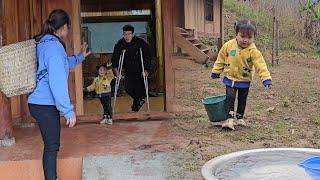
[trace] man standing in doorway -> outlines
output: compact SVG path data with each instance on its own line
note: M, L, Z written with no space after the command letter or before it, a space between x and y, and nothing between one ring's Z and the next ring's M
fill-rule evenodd
M112 66L117 77L120 75L118 71L120 57L123 51L125 51L124 55L123 66L124 71L125 75L125 89L128 94L133 98L133 103L131 107L133 112L138 112L145 102L146 93L144 83L143 77L143 73L141 61L140 49L141 47L143 57L144 71L145 75L148 76L151 64L151 55L149 45L141 38L134 36L134 27L130 25L125 25L123 28L123 38L118 41L114 47L112 59Z

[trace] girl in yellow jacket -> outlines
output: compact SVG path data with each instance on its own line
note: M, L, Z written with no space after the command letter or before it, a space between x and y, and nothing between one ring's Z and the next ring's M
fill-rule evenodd
M268 70L267 66L261 53L255 46L254 42L257 31L255 23L248 20L238 21L235 26L236 38L225 43L219 52L217 59L214 64L211 76L213 78L220 78L220 74L223 73L224 77L223 82L226 86L226 91L225 112L227 116L227 120L222 125L223 128L229 128L234 130L234 124L246 125L244 120L243 120L249 88L255 71L258 73L265 87L271 87L272 83L272 79ZM234 111L235 99L238 92L238 101L237 112Z
M92 84L84 89L84 90L88 92L95 91L97 95L99 98L104 110L104 113L103 120L99 123L104 124L112 124L112 116L111 97L111 87L110 83L114 77L113 73L111 69L107 70L107 66L101 65L97 67L98 71L98 75L94 80Z

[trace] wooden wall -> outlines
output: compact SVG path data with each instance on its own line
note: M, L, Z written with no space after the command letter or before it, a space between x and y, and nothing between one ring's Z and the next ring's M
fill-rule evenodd
M11 112L10 100L2 93L0 91L0 140L4 139L5 138L11 138L13 135L13 131L11 119L12 119ZM5 4L4 0L0 0L0 46L6 45L7 44L6 35L7 31L6 30L6 19L5 18L7 11L5 11L6 4Z
M41 19L41 11L40 7L41 3L40 0L12 0L8 1L6 0L2 0L2 8L3 20L1 20L2 24L2 30L3 28L2 34L3 38L2 43L4 45L26 40L29 39L36 34L40 30L41 26L41 20L39 20L39 16ZM19 119L22 117L27 117L28 113L27 102L26 104L27 99L25 95L22 96L10 98L11 110L12 118L15 120L13 124L17 124Z
M223 17L222 12L222 4L223 0L214 0L214 19L213 28L213 32L215 35L216 36L221 38L221 33L223 33L223 29L221 25Z
M74 51L79 52L81 47L80 34L80 4L79 0L74 0L71 2L64 0L57 0L53 1L49 0L1 0L1 12L0 10L1 18L0 45L4 45L26 40L31 38L40 32L42 24L53 9L61 8L67 11L72 18L72 25L71 32L69 36L66 40L68 54L73 54ZM8 99L4 97L0 103L11 104L11 107L6 107L7 111L11 112L11 115L9 119L13 119L13 124L16 125L22 122L29 122L32 120L27 105L27 98L25 94L21 96L15 97ZM69 84L69 89L71 101L75 105L77 114L82 115L83 114L82 93L82 71L80 66L70 73Z
M185 16L184 1L186 0L174 0L173 3L174 10L173 13L173 23L174 27L184 27L185 25Z
M220 3L224 0L214 0L214 5L213 9L214 15L214 20L213 22L207 21L205 19L205 0L184 0L185 21L185 25L184 23L186 29L194 29L199 32L211 33L218 37L219 36L222 29L220 28L221 14L221 7L222 3Z

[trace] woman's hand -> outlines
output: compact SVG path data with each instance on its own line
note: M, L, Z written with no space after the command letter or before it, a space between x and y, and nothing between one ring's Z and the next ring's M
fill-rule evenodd
M90 54L92 53L89 51L87 53L88 45L85 41L81 46L81 54L85 57L86 57Z
M74 115L74 116L68 119L67 118L67 122L66 125L70 128L74 127L76 123L77 119L76 121L76 115Z

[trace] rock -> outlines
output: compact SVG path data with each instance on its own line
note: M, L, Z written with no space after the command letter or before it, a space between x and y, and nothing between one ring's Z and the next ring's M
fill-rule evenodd
M291 118L287 116L288 117L284 117L284 120L288 120L291 119Z
M269 108L265 110L268 112L273 112L275 109L275 107L269 107Z
M267 97L266 95L267 99L273 99L273 95L267 95Z
M291 134L294 134L295 133L295 129L290 129Z

